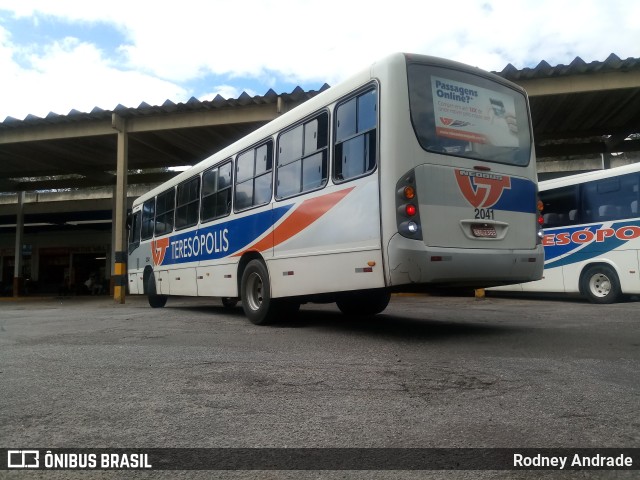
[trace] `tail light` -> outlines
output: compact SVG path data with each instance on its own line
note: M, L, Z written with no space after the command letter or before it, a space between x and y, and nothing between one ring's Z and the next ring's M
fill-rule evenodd
M544 236L543 228L544 222L544 218L542 213L544 209L544 204L538 197L537 202L536 214L537 220L537 229L536 227L537 235L537 244L541 244Z
M422 232L420 220L418 198L414 172L412 171L402 177L396 185L396 212L398 232L404 237L418 240L422 240Z

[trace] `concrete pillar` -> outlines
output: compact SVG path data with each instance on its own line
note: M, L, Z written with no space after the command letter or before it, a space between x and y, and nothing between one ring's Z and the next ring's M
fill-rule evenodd
M114 302L124 304L127 281L126 263L127 257L127 235L126 227L128 152L128 135L126 131L126 120L114 113L112 116L112 125L117 131L117 166L114 217L114 222L112 226L114 233L114 249L113 264Z
M18 200L16 216L17 216L16 225L15 256L14 274L13 283L13 296L18 298L24 280L22 274L22 249L24 230L24 208L25 192L18 192Z
M111 242L110 249L107 255L107 267L110 272L109 283L109 291L111 295L114 295L116 274L115 269L115 264L114 260L116 257L115 253L116 251L116 229L115 227L117 223L116 212L116 207L117 185L114 184L112 194L112 219Z
M31 279L35 282L39 282L39 243L33 243L32 247L31 260Z
M69 275L68 273L69 280L68 284L71 285L76 285L76 286L80 283L85 281L87 279L79 278L81 279L76 278L74 264L74 255L71 251L69 254Z

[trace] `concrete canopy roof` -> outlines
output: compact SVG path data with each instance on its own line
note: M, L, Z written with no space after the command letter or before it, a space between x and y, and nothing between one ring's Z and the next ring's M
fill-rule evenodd
M175 104L167 100L161 107L142 104L134 109L119 105L112 112L96 108L88 113L72 111L67 115L50 114L43 118L28 115L23 121L9 117L0 124L0 192L111 185L115 183L117 137L114 122L125 120L129 141L129 171L194 164L319 93L319 91L304 91L299 87L289 94L277 95L272 89L263 96L251 97L244 92L238 99L226 100L219 96L213 100L201 102L193 98L185 103ZM129 183L156 183L175 174L157 172L149 174L129 175ZM33 177L53 177L34 181ZM325 84L320 91L327 89Z
M129 139L129 171L194 164L320 92L305 91L298 87L292 93L279 95L271 90L263 96L251 97L245 93L237 99L226 100L219 96L211 101L199 101L193 98L185 103L175 104L167 100L161 107L142 104L136 108L116 107L112 112L96 108L88 113L73 111L66 115L49 114L44 119L30 115L21 120L9 117L0 124L0 192L111 185L115 182L117 132L112 123L115 116L125 121ZM628 140L630 134L640 133L640 59L631 58L623 60L612 54L605 61L586 63L578 57L568 65L551 66L543 61L536 67L519 70L510 65L497 74L523 86L529 92L537 156L554 157L640 150L640 140ZM169 173L129 174L129 184L159 182L173 175ZM32 177L53 177L34 181Z
M604 62L585 63L579 56L568 65L560 65L553 67L543 60L536 68L519 70L510 65L497 74L522 86L529 94L537 157L552 157L619 152L640 151L640 140L627 140L630 134L640 134L640 59L630 58L622 60L612 53Z

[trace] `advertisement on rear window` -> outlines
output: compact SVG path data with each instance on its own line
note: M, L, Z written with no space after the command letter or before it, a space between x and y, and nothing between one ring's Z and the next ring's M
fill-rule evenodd
M432 95L434 106L436 136L480 144L484 144L500 147L518 147L518 127L515 114L515 105L512 97L494 91L469 84L440 77L432 76Z

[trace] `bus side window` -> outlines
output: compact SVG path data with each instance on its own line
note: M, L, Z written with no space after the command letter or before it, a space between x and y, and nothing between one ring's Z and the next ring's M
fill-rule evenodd
M218 167L208 170L203 173L201 216L201 222L208 221L228 215L231 210L231 176L232 172L231 163L230 161Z
M175 202L175 188L171 188L171 189L158 195L157 197L156 210L155 233L157 235L161 235L169 233L173 231Z
M140 245L141 229L140 220L141 222L141 212L139 211L132 215L131 220L131 224L129 232L129 255Z
M176 229L186 228L197 224L199 216L200 182L200 176L198 175L179 185L177 189L177 203L175 215L175 223Z
M338 182L361 176L374 170L376 165L377 95L377 91L372 89L339 105L336 111L336 137L334 163L334 179Z
M601 222L624 219L634 216L634 201L637 202L638 196L639 181L640 177L636 174L629 174L586 183L583 186L583 201L585 210L589 213L587 222Z
M547 191L540 191L539 196L544 206L543 212L544 226L551 228L555 227L575 224L580 222L578 204L578 193L576 185Z
M153 237L154 232L155 210L155 198L150 199L143 203L142 214L141 237L142 240L147 240Z
M626 175L621 178L621 182L622 194L620 200L623 218L630 218L638 216L638 205L640 186L640 175L636 174L632 174L630 175Z
M272 193L272 173L273 151L273 142L270 140L265 143L257 147L244 152L236 157L236 167L235 209L238 211L268 203L271 199Z
M278 141L276 198L281 199L323 187L326 183L328 175L327 147L328 143L328 113L323 113L317 117L282 134Z
M304 129L303 124L298 126L282 134L278 141L277 171L276 194L276 198L285 198L300 193L301 189L301 159L303 155Z

